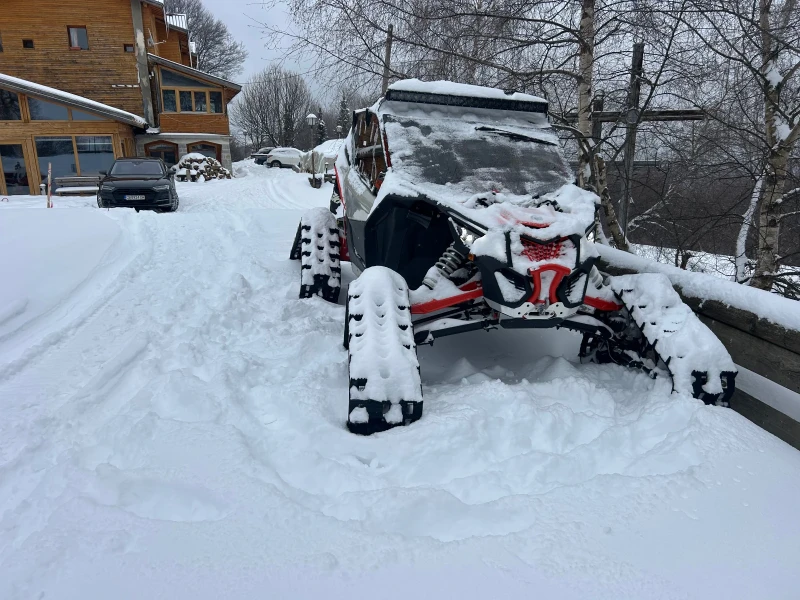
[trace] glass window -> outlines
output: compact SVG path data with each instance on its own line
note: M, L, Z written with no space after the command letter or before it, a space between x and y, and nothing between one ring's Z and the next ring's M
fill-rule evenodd
M68 121L68 116L67 108L64 106L28 96L28 102L32 120L55 120Z
M193 110L192 99L192 92L188 91L179 91L180 99L180 110L183 112L190 112Z
M111 136L77 136L76 140L81 176L99 175L100 170L107 170L114 162L115 158Z
M163 90L163 110L167 112L177 112L176 98L176 94L175 90Z
M209 92L211 113L223 113L223 108L222 93L215 91Z
M147 156L155 158L161 158L168 167L172 166L177 163L177 146L173 144L164 142L165 143L158 143L147 145L145 149Z
M28 49L34 49L34 41L31 39L24 39L22 43L23 43L23 48Z
M72 119L76 121L99 121L106 120L101 116L90 113L81 111L76 109L72 109Z
M40 172L42 177L42 182L47 182L48 164L52 164L52 175L53 179L60 177L73 176L77 175L77 165L74 152L72 137L36 137L35 140ZM53 181L53 190L56 186L55 181Z
M87 50L89 49L87 32L86 27L68 27L68 32L69 44L71 49L78 49Z
M0 34L0 52L3 52L2 37Z
M194 91L195 112L206 112L207 108L207 101L206 92L202 92Z
M216 145L200 142L202 143L189 144L187 150L190 152L194 152L202 154L208 157L218 159L217 152L218 149Z
M7 120L20 120L21 118L19 99L18 95L16 93L0 89L0 121Z
M0 144L0 163L2 166L3 177L8 195L17 195L30 194L27 170L24 157L23 148L21 144Z
M134 45L132 44L124 44L124 52L127 53L134 53Z
M185 76L176 72L165 69L161 69L161 73L162 85L165 87L179 87L202 88L209 88L214 86L203 81Z

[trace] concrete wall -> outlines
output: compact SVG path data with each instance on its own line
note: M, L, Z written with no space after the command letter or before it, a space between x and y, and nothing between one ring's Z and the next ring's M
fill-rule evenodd
M136 147L138 155L144 156L144 146L150 142L159 141L164 141L174 143L178 145L179 158L183 155L188 153L187 146L197 142L209 142L217 144L221 146L221 162L225 168L232 171L232 164L230 146L230 137L226 135L206 134L173 134L166 133L162 134L150 134L140 135L136 137Z

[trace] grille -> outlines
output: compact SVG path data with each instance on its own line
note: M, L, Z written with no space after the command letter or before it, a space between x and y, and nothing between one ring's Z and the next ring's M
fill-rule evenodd
M539 262L561 258L563 246L562 242L557 242L546 244L540 244L522 239L523 246L522 255L534 262Z

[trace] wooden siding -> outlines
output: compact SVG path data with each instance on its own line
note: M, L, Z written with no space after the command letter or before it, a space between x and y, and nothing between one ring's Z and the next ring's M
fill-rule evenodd
M163 10L149 4L143 6L143 21L145 29L145 40L149 39L151 32L156 45L148 47L148 52L171 61L190 66L188 50L188 34L171 28L167 33Z
M124 53L124 44L134 44L134 34L130 0L3 0L0 12L0 32L2 36L4 51L0 56L0 70L4 73L86 97L139 115L143 113L141 92L138 83L135 53ZM67 26L86 26L90 50L69 50ZM22 49L22 39L33 39L35 49ZM111 87L115 85L128 85L136 87Z
M230 131L227 115L222 114L190 113L161 113L160 118L160 128L163 133L192 133L199 132L198 139L202 137L202 133L229 135Z

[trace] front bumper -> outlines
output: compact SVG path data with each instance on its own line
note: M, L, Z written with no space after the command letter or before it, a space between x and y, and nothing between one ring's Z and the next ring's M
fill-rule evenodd
M173 201L169 192L155 192L151 191L143 192L137 192L116 191L112 192L100 192L99 196L100 202L104 207L109 208L121 207L148 210L167 208L171 207ZM124 197L132 195L144 196L145 199L129 200Z

